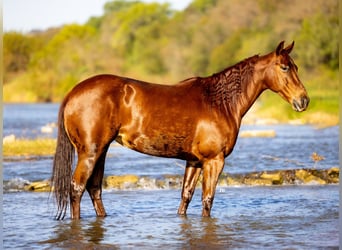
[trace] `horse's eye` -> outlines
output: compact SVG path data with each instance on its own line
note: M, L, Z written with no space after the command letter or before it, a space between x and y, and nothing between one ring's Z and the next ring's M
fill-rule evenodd
M288 71L290 67L287 65L281 64L280 67L283 72L288 72Z

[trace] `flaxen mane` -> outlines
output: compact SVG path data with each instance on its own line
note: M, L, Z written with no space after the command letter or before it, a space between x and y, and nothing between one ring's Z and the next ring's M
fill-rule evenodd
M204 87L204 93L205 97L211 105L211 107L219 107L228 113L228 106L231 107L236 105L240 98L242 92L242 88L248 84L253 75L254 70L254 66L259 57L260 56L256 55L240 62L233 66L229 67L224 70L209 77L203 78L201 79L201 83Z

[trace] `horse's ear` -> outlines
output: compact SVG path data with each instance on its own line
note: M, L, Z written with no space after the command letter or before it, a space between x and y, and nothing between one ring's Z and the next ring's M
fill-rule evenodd
M292 50L294 46L294 41L284 49L288 55L289 53L290 55L290 53Z
M281 41L277 47L276 50L276 55L280 55L282 50L283 50L284 45L284 41Z

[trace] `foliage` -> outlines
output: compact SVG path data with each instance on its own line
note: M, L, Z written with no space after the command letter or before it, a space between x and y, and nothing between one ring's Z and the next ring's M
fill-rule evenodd
M143 69L148 73L163 73L164 69L163 62L159 55L155 53L161 47L162 39L162 29L163 25L168 19L170 13L171 13L167 4L162 5L155 3L148 4L142 3L137 3L128 7L116 14L112 24L115 28L116 31L113 35L111 41L112 49L116 51L117 54L128 59L125 64L126 68L145 62Z
M4 71L6 72L4 81L7 82L10 78L11 75L27 70L30 59L30 55L37 49L39 41L33 37L28 36L15 32L9 32L4 34L3 39L3 53L4 59L3 63Z
M217 1L215 0L195 0L191 2L190 8L194 8L196 10L200 12L205 13L205 11L209 9L210 7L215 6L215 5Z
M297 53L303 65L308 68L314 68L318 65L323 64L328 66L334 70L338 70L338 50L339 46L338 41L339 37L338 32L338 27L339 25L337 16L331 16L323 15L321 13L310 18L303 20L300 34L298 38L299 49Z
M312 0L308 1L294 0L288 5L288 1L266 0L229 0L195 0L183 11L173 11L168 4L146 3L135 1L116 0L107 2L104 6L104 15L99 17L91 17L84 25L68 24L57 29L28 33L8 32L4 34L4 101L60 101L67 92L80 81L92 75L102 73L111 73L144 79L148 81L156 80L169 83L174 82L196 75L204 76L212 74L255 54L264 54L272 51L281 40L296 41L293 56L300 69L300 78L308 80L308 92L313 93L312 104L316 111L325 110L335 113L339 97L334 94L322 97L326 92L321 89L328 88L333 94L338 88L338 80L336 76L339 64L338 57L338 0ZM280 104L271 97L275 109L284 109L287 118L294 118L286 104ZM260 100L260 106L265 107L268 102L268 94Z
M11 32L4 34L4 60L5 58L4 65L5 71L10 72L16 72L21 70L25 70L29 61L29 56L32 50L30 38L23 35L19 33Z

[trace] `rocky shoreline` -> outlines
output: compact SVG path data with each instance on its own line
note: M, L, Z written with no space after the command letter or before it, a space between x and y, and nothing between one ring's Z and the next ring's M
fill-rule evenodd
M219 177L218 187L258 186L270 186L274 185L278 186L283 185L316 185L339 184L339 167L333 167L329 169L305 169L283 170L269 171L255 172L243 174L228 174L224 173ZM132 174L127 175L109 176L104 178L103 187L106 190L124 190L175 189L179 189L182 187L183 175L165 175L157 177L143 176L139 176ZM51 190L50 181L48 180L41 180L43 181L30 182L26 182L17 187L18 191L25 191L46 192ZM9 189L10 184L7 183L7 187L6 189L6 182L4 190ZM201 177L198 183L199 188L201 185Z

